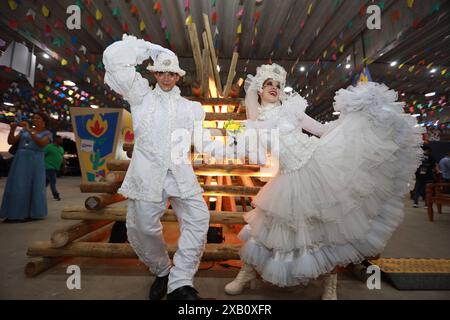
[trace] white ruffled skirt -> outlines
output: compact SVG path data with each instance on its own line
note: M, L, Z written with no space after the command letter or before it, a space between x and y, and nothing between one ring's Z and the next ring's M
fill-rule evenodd
M415 127L416 122L414 118L403 113L401 107L384 110L376 103L362 110L351 110L341 117L340 125L321 138L312 155L299 170L283 174L279 173L264 186L254 200L255 209L243 215L248 224L243 228L239 236L245 243L241 250L241 259L254 267L266 281L282 287L303 284L333 270L337 266L360 262L366 258L381 253L392 234L403 220L403 197L408 191L421 158L421 129Z

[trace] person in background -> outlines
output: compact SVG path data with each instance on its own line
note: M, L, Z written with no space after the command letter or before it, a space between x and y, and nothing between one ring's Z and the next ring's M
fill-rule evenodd
M442 174L442 182L450 182L450 151L448 151L446 156L441 159L439 163L439 168Z
M33 124L31 127L28 122L23 121L19 123L15 122L10 124L10 131L8 137L8 143L11 145L19 141L18 149L15 155L6 184L0 211L0 218L5 219L4 222L23 222L38 219L44 219L47 215L47 208L45 180L44 148L52 139L51 132L46 129L49 119L47 115L43 113L38 113L33 116ZM23 128L17 136L15 132L18 125Z
M425 196L426 184L433 181L433 170L436 166L436 163L431 154L431 148L425 144L422 148L424 153L421 165L418 168L415 174L416 180L414 191L413 200L414 202L413 207L417 208L419 207L418 202L421 196L425 202Z
M55 200L60 201L60 196L58 191L56 187L57 174L61 168L63 162L64 150L62 146L62 137L56 135L54 142L47 145L44 150L45 154L46 183L46 187L50 184L52 195Z

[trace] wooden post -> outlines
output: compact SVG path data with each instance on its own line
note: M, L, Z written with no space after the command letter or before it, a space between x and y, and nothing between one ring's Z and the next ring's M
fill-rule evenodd
M87 210L81 207L67 207L62 210L61 218L69 220L84 220L88 221L91 220L126 221L126 213L127 209L123 207L119 208L107 208L96 211ZM210 223L231 224L245 224L242 214L242 212L226 211L219 211L210 211ZM174 222L178 220L173 209L168 209L161 219L164 222Z
M188 31L190 39L194 60L196 67L196 78L199 83L201 83L202 75L203 74L202 59L200 48L200 44L198 38L197 29L195 23L191 23L193 24L188 25Z
M202 68L203 66L202 79L201 84L203 97L206 98L209 96L209 80L208 82L210 69L209 66L210 62L209 61L209 49L205 48L204 50L203 48L202 59Z
M107 173L105 180L110 183L119 183L123 182L126 173L122 171L111 171Z
M104 193L115 194L119 188L121 184L113 184L102 182L96 182L94 183L84 183L80 184L80 191L83 193Z
M95 221L83 221L76 224L63 229L59 229L54 231L51 236L51 243L52 247L57 248L62 247L78 238L79 238L111 222L105 220L99 220Z
M218 62L213 43L211 30L210 28L209 19L207 14L203 14L204 23L205 27L206 34L208 46L210 50L213 71L214 77L216 84L219 97L220 96L222 96L222 86L219 73L217 69Z
M232 60L230 66L229 72L227 77L227 81L225 87L223 95L226 99L229 95L232 85L233 80L236 73L235 70L236 68L239 55L237 52L233 52Z
M205 190L204 195L213 196L255 196L258 192L260 188L258 187L232 186L216 186L204 185L203 188ZM80 185L81 192L88 193L116 193L120 186L119 184L111 184L100 182L96 183L89 183Z
M137 258L137 257L132 247L128 244L106 243L80 242L74 242L62 248L52 248L49 241L36 241L28 248L27 255L32 256L61 257L83 257L106 258L120 258L124 259ZM207 244L201 261L218 261L236 259L240 259L239 252L241 245L237 244ZM176 245L168 245L168 252L172 258L177 249Z
M28 262L25 267L25 273L27 277L33 277L51 268L61 262L64 261L64 257L39 257ZM113 223L110 223L92 232L87 234L80 238L75 240L74 242L96 242L101 241L108 237L112 229Z
M127 200L128 199L120 194L104 194L106 195L102 195L92 196L88 197L85 202L85 208L89 210L98 210L104 208L110 204L116 203ZM121 183L123 180L121 181L117 181Z
M107 169L113 171L127 171L129 166L130 160L109 160L111 161L107 161Z

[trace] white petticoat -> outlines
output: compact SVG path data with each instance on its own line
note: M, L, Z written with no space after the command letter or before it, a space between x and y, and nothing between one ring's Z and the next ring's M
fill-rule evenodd
M408 184L414 180L414 173L421 160L422 129L415 127L416 120L403 112L401 104L395 102L396 94L383 85L370 83L337 92L335 109L341 111L341 124L321 139L312 155L300 169L283 174L279 173L264 186L254 200L256 208L244 215L247 225L241 231L240 238L246 242L241 250L241 259L256 268L264 280L279 286L291 286L303 284L333 270L338 265L342 266L362 261L365 257L374 256L382 252L388 240L403 219L403 196L409 191Z

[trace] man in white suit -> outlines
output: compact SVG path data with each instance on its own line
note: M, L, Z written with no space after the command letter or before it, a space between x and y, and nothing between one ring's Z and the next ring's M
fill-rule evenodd
M193 300L200 299L193 285L193 278L197 271L206 241L210 215L202 196L202 191L192 167L189 155L191 139L183 139L181 132L187 133L190 138L204 119L205 113L200 103L190 101L180 96L180 90L175 84L186 72L179 67L178 59L174 53L162 47L132 36L124 35L122 41L115 42L106 49L103 55L103 62L106 70L105 82L128 101L131 107L135 140L133 155L124 181L118 192L128 197L127 228L128 240L141 260L146 264L156 277L148 297L153 300L160 300L167 294L167 299L180 300ZM178 249L174 256L172 265L168 255L163 237L160 219L165 212L168 199L176 212L181 233L178 243ZM212 150L211 155L220 161L223 156L223 144L218 141L212 141L207 130L200 129L203 134L194 136L194 145L199 153L206 148ZM147 81L134 68L150 57L155 64L147 68L153 72L157 82L156 87L151 89Z

